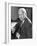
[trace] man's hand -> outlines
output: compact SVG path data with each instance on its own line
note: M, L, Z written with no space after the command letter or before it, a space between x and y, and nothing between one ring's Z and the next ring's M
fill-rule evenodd
M20 35L17 31L16 36L19 40L20 36Z

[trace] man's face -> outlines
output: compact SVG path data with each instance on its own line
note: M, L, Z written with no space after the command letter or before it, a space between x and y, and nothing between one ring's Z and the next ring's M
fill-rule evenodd
M25 17L25 15L23 11L18 12L20 13L19 16L20 20L23 21Z

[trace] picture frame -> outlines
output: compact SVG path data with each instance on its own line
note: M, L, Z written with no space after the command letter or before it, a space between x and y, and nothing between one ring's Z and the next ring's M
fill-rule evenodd
M17 40L20 41L23 39L19 39L15 40L17 39L14 40L11 40L11 6L18 7L32 7L32 22L33 20L32 25L32 37L34 38L30 39L24 39L22 40L27 41L30 40L28 41L37 40L35 27L37 26L34 27L34 23L35 25L34 20L35 13L34 13L36 5L35 7L35 4L27 4L17 3L13 3L9 2L11 3L7 2L9 3L5 2L5 42L8 43L12 43L14 41L16 42Z

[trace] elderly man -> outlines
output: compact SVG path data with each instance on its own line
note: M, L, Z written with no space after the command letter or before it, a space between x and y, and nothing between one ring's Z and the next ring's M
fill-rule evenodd
M21 38L19 39L28 38L32 38L32 29L31 31L32 24L31 20L27 17L27 13L25 9L24 8L20 8L18 11L19 19L16 20L19 20L17 24L15 25L14 29L14 33L11 35L13 35L13 39L18 39Z

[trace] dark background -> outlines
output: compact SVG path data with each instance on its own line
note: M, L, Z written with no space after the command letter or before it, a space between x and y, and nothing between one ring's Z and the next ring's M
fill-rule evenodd
M15 7L11 6L11 18L12 20L16 20L18 17L18 10L21 8L25 8L27 13L27 15L32 22L32 7Z

